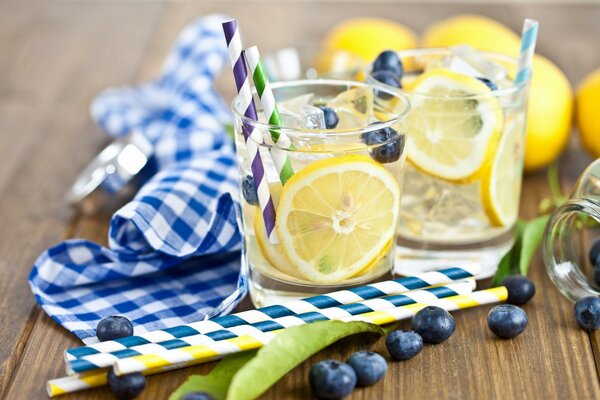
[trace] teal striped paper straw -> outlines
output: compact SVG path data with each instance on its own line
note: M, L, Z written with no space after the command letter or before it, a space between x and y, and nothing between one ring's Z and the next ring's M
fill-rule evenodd
M515 83L518 84L530 79L531 75L531 69L532 61L535 50L539 25L538 21L529 18L525 19L521 39L521 46L517 69L517 74L515 79Z
M253 46L244 51L258 95L262 104L265 115L269 124L276 126L281 126L282 124L280 116L274 96L257 47ZM280 178L281 183L284 185L287 181L294 173L292 166L288 157L284 150L273 147L271 151L272 158ZM286 149L291 146L291 142L287 136L279 129L270 129L269 131L273 142Z

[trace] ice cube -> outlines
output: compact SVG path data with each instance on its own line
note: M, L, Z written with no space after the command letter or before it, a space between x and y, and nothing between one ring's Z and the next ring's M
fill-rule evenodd
M310 105L306 105L302 108L304 117L305 127L309 129L326 129L324 112L320 108Z
M278 107L282 121L282 125L287 128L304 129L325 129L324 114L322 110L317 107L312 106L311 103L314 95L310 93L308 94L302 95L280 103Z
M446 67L454 71L476 77L481 77L489 79L494 82L496 82L507 79L508 72L506 68L499 64L487 58L481 53L469 46L464 45L450 47L451 55L445 61Z

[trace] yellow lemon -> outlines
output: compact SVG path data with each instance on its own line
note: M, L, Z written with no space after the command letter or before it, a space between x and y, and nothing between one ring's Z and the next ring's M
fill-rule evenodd
M598 110L600 103L600 68L587 76L578 88L576 100L577 108L577 118L580 138L583 145L594 157L600 157L600 118L598 118Z
M380 164L363 155L348 156L322 159L297 172L283 187L278 205L276 226L283 249L287 257L299 272L308 280L320 283L339 283L364 271L388 249L390 241L394 239L399 210L400 190L397 179Z
M545 167L556 159L567 144L571 128L573 109L573 92L570 84L563 72L549 60L536 54L533 61L532 79L529 97L525 151L525 170L530 171Z
M474 15L458 15L438 22L429 27L424 34L421 41L422 47L448 47L463 44L469 45L477 49L491 51L514 56L518 55L520 47L520 40L518 35L509 28L494 20L486 17Z
M324 49L341 49L349 51L358 55L366 62L372 62L380 52L390 49L393 50L403 50L417 47L417 35L411 30L391 20L376 18L357 18L344 21L332 28L328 33L323 43Z

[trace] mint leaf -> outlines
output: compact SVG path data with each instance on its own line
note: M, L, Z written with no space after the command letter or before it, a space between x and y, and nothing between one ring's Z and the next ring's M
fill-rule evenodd
M497 271L490 285L495 286L501 285L503 280L509 275L518 274L526 276L532 259L542 240L544 230L550 215L545 215L529 221L518 220L515 226L515 239L512 247L503 257L499 263Z
M180 400L188 393L202 391L210 394L217 400L222 400L226 398L230 383L236 372L255 356L256 351L249 351L231 355L226 357L211 371L206 375L192 375L174 392L170 395L169 400Z
M354 334L368 332L380 334L384 334L384 330L378 326L370 323L360 322L321 321L287 329L278 334L272 341L258 351L257 355L239 370L231 382L227 396L227 400L249 400L257 398L291 370L312 355L340 339Z

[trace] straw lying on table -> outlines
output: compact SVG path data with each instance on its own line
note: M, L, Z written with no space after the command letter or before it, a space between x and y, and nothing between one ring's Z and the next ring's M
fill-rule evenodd
M247 324L328 308L389 295L402 293L417 289L444 284L476 276L481 272L479 266L469 266L461 268L455 267L441 270L428 272L409 277L375 283L361 287L338 291L327 294L290 302L280 305L270 306L215 318L211 320L197 322L115 340L102 342L86 346L70 349L65 352L65 358L68 364L79 358L85 359L91 355L99 353L113 353L116 359L138 354L126 352L132 347L154 343L162 343L164 347L168 347L172 341L176 341L188 336L196 335Z
M432 301L438 298L450 297L455 295L471 293L475 287L474 277L467 280L441 286L411 291L388 297L377 298L313 311L259 321L221 329L207 333L184 337L166 343L146 344L129 348L124 357L117 357L124 354L114 354L101 353L74 360L69 364L73 372L81 372L118 365L118 360L151 355L160 357L162 353L175 349L198 345L209 344L219 341L243 336L249 333L266 332L318 321L346 317L372 311L376 309L380 310L415 303Z
M417 303L389 309L382 311L378 310L362 314L340 319L342 321L362 321L382 325L413 317L419 310L427 306L432 305L451 311L505 301L509 295L505 287L498 287L463 295L459 295L441 299L437 299L427 303ZM146 369L143 374L149 375L197 364L223 357L225 355L261 347L270 341L279 331L265 333L259 332L256 337L248 335L228 340L216 342L210 346L191 346L173 351L175 355L166 368L155 368L152 361L147 361ZM91 374L84 377L67 377L49 381L48 388L50 396L77 391L105 384L106 380L106 372L102 371L95 374ZM125 361L130 359L123 359L121 367L128 368ZM180 353L186 354L186 359L180 357Z

